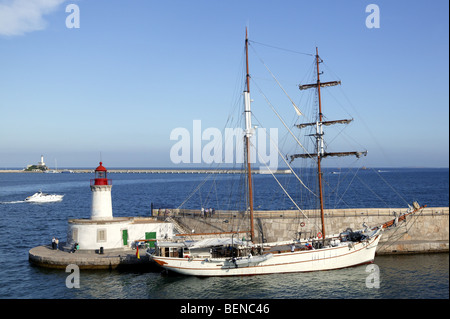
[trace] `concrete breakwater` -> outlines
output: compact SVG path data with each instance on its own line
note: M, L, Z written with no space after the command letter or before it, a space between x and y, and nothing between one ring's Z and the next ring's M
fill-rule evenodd
M389 229L384 232L377 250L377 254L449 252L449 207L427 207L420 212L407 218L396 227ZM289 241L295 239L311 238L316 236L320 229L320 218L318 212L314 210L307 210L302 212L296 211L258 211L254 212L255 220L255 233L257 242ZM250 229L248 217L239 212L227 211L202 212L198 210L160 210L154 209L153 215L176 223L175 227L179 233L189 233L194 238L211 236L211 233L245 231ZM406 209L394 209L372 208L370 209L334 209L325 211L325 219L327 234L337 234L348 228L355 230L364 228L363 224L370 226L377 226L393 219L400 214L406 212ZM239 233L240 238L247 235L244 233Z

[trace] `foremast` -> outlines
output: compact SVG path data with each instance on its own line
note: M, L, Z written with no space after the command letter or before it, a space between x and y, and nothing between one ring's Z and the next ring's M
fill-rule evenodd
M321 219L321 235L324 241L325 240L326 232L324 217L323 183L322 179L323 175L321 167L321 163L322 159L328 156L348 156L353 155L359 158L362 155L366 155L368 151L360 152L332 152L334 153L325 152L323 134L324 136L323 128L324 124L326 126L334 124L349 124L353 119L336 120L330 121L323 121L321 94L321 88L326 87L340 85L341 81L321 82L320 77L321 74L319 65L323 62L318 53L318 49L316 46L316 56L315 54L316 66L317 82L311 84L299 85L299 89L303 90L311 88L316 88L318 97L318 120L315 122L296 125L299 129L309 126L316 126L316 133L311 136L316 137L316 146L315 153L299 154L290 155L291 161L297 158L307 158L316 159L317 163L317 170L319 194L319 200Z
M254 230L253 201L252 180L251 170L250 147L250 139L252 135L251 114L251 110L250 103L251 105L250 94L250 77L249 73L248 52L248 33L246 28L245 46L246 60L246 91L244 91L244 102L245 124L245 132L244 136L246 153L247 173L248 197L251 229L250 230L250 234L251 240L253 243L255 239Z

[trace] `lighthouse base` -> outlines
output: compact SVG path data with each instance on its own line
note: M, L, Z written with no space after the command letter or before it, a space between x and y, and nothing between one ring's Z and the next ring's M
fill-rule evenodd
M72 219L68 221L68 229L67 246L78 244L80 251L86 250L93 251L103 249L103 250L118 249L133 249L137 240L171 238L174 236L173 223L162 222L152 217L115 217L113 218L99 220L85 219ZM148 243L152 246L152 241Z
M52 249L51 245L35 247L29 251L29 262L40 267L53 268L65 268L72 263L82 269L123 269L130 268L135 269L141 267L147 270L151 270L151 263L142 248L138 255L135 243L150 238L155 239L174 238L173 223L159 221L152 217L116 217L102 220L82 219L72 219L68 221L68 235L66 243L61 244L59 249ZM152 246L153 242L151 239L147 241L147 245ZM78 245L78 249L74 249Z

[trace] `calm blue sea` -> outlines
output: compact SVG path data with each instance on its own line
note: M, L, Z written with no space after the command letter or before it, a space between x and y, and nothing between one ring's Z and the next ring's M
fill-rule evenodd
M36 246L49 243L53 235L65 242L68 218L89 218L91 196L89 184L92 174L37 174L1 173L0 178L0 299L115 299L119 298L132 299L318 299L449 299L449 254L439 254L404 256L378 256L375 261L380 270L380 288L369 288L365 285L368 274L365 266L327 272L258 276L238 278L209 278L203 279L179 276L164 276L155 272L81 271L79 289L68 289L64 283L68 274L61 270L42 269L30 265L28 261L28 250ZM189 208L210 207L227 209L236 207L243 181L236 176L222 175L216 179L200 174L109 174L113 182L113 216L149 216L152 202L155 207L177 207L191 195L184 207ZM403 207L415 200L430 206L449 206L449 169L396 169L360 170L356 175L352 172L330 170L324 173L330 178L325 194L330 207ZM255 205L258 209L287 209L293 206L278 188L270 175L254 175ZM64 201L57 203L37 204L23 203L24 198L40 190L44 192L65 194ZM284 182L295 198L303 200L305 208L314 207L314 203L307 201L305 191L300 191L292 176L279 175L280 182ZM200 192L191 193L204 178L208 178Z

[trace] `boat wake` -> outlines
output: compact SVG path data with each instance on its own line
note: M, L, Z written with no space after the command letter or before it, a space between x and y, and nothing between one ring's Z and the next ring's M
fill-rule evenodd
M19 200L21 201L14 201L4 202L0 202L0 204L12 204L25 203L25 201L23 200Z

